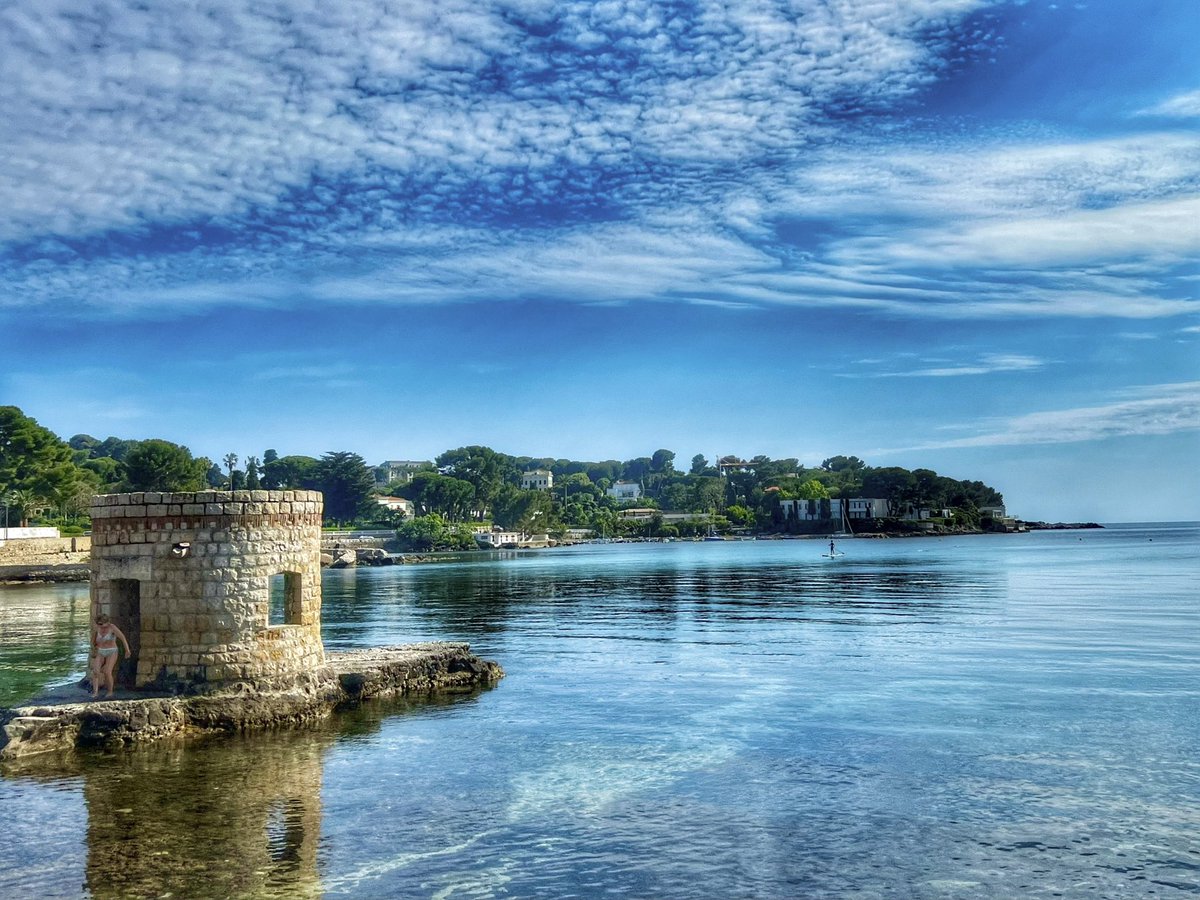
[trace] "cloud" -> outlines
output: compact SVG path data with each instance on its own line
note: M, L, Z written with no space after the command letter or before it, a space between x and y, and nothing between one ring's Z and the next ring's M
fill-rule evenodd
M354 365L344 364L277 366L258 371L251 376L251 380L262 381L293 380L307 381L343 378L352 374L356 371Z
M1200 381L1145 386L1129 389L1109 403L1095 406L1036 412L1007 419L989 419L975 424L980 433L971 436L904 449L909 450L924 450L1068 443L1108 439L1129 436L1164 435L1200 429ZM888 449L879 453L901 452Z
M1151 260L1173 263L1200 256L1200 196L1137 204L1126 204L1102 210L1082 210L1050 217L1042 216L918 231L908 240L866 238L845 244L838 253L843 258L859 262L884 260L900 266L938 266L1007 267L1074 266L1128 259Z
M969 27L973 16L993 5L983 0L760 4L500 0L333 4L294 0L285 16L224 0L180 8L107 0L83 7L70 0L13 3L0 11L0 93L7 119L0 140L0 309L44 306L97 315L178 316L225 304L280 308L304 304L491 302L542 296L589 303L674 302L737 309L771 306L850 309L890 316L975 319L1036 316L1154 318L1194 311L1194 301L1172 289L1180 267L1197 252L1200 138L1167 132L1095 141L1034 141L987 133L956 142L907 126L880 133L854 125L857 117L892 114L958 60L986 53L996 37Z
M977 362L970 364L944 365L930 365L915 369L898 371L897 370L869 373L842 373L838 377L857 378L932 377L954 377L983 375L1006 372L1026 372L1039 370L1046 364L1045 360L1025 355L1015 354L984 354Z
M1200 117L1200 89L1174 96L1152 107L1139 111L1138 115L1144 115L1187 118Z
M566 194L585 195L597 174L618 190L649 169L672 180L691 164L741 163L792 145L848 101L883 106L927 83L937 66L937 35L983 4L980 0L906 0L847 7L803 0L793 8L703 1L666 9L648 0L541 4L447 0L434 6L415 0L332 5L292 0L285 15L220 0L182 8L106 0L83 7L68 0L10 4L0 15L0 72L9 137L0 177L0 199L8 213L0 239L45 234L73 236L158 222L238 215L286 202L320 182L350 180L356 190L374 185L425 212L497 201L538 204Z

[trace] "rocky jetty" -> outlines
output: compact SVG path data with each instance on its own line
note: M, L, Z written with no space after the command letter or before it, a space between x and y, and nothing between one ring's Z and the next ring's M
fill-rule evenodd
M79 747L110 747L146 743L168 737L242 732L275 727L304 725L344 708L375 698L430 695L491 685L504 676L499 664L474 656L466 643L435 642L327 654L327 664L307 674L275 683L240 683L182 696L125 692L110 700L90 701L83 687L71 686L18 708L0 710L0 762Z
M1070 530L1101 529L1105 527L1100 524L1092 522L1062 523L1064 522L1050 523L1037 521L1021 522L1029 530Z
M80 563L57 563L10 565L0 566L0 584L51 583L86 582L90 579L90 565L86 562Z

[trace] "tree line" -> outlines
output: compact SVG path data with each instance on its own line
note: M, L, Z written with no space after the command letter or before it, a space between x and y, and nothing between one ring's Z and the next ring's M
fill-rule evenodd
M676 453L665 448L628 460L585 461L509 455L478 444L445 451L400 482L378 487L374 471L357 453L333 450L320 456L281 455L274 449L243 457L232 451L218 461L194 456L187 447L162 439L137 440L76 434L66 442L15 407L0 407L0 498L9 503L15 521L25 524L32 518L69 528L85 528L91 495L122 491L188 491L208 489L309 489L323 492L327 522L393 525L414 548L471 545L471 529L485 523L509 530L561 533L568 528L584 528L609 537L636 532L667 536L736 528L769 531L796 530L784 512L783 500L869 497L887 500L895 510L913 506L952 509L960 522L977 525L980 507L1002 505L1002 494L979 481L959 481L926 469L871 467L856 456L833 456L810 468L792 459L693 456L686 470L675 468ZM376 502L379 492L409 499L416 515L409 522ZM554 483L549 491L521 487L523 474L540 468L552 472ZM637 484L639 498L621 501L608 493L617 482ZM650 510L634 523L621 513L634 505ZM673 524L663 523L661 512L692 514Z
M489 522L505 529L556 533L570 527L589 529L600 535L614 536L639 532L659 536L685 536L712 529L742 528L761 531L801 530L801 526L784 513L785 500L869 497L887 500L893 509L919 508L951 509L957 524L978 525L981 507L1003 505L1003 495L983 482L955 480L928 469L909 470L899 467L871 467L855 456L833 456L810 469L794 458L773 460L763 455L746 460L727 455L711 462L702 454L694 455L686 472L675 468L675 452L662 448L649 456L596 462L508 455L476 444L446 451L404 483L390 487L389 493L411 500L418 518L436 516L441 523ZM552 490L521 489L522 474L537 469L553 473ZM607 491L619 481L636 483L640 497L622 502ZM634 523L621 514L635 506L651 510ZM665 524L661 512L692 513L681 521Z
M279 456L273 449L247 458L240 469L235 452L223 456L224 468L203 455L196 458L186 446L162 439L97 438L80 433L65 441L14 406L1 406L0 411L0 499L11 524L24 526L34 522L57 525L66 535L86 530L91 497L100 493L149 491L184 492L211 489L300 489L321 491L325 498L325 517L328 522L351 523L385 509L370 501L375 485L373 472L359 455L346 451L332 451L319 458L304 456Z

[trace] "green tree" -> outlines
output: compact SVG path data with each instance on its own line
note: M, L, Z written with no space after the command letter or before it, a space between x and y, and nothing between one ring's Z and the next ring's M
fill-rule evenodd
M590 464L586 467L586 473L591 481L599 486L602 481L607 481L609 485L620 477L622 464L614 459Z
M911 502L916 482L911 472L901 467L884 467L882 468L869 468L864 472L862 480L862 490L866 497L887 499L894 509Z
M74 450L86 452L90 458L93 450L99 446L101 442L96 438L90 435L84 434L78 434L71 437L67 444Z
M82 463L81 468L95 476L97 487L117 489L124 478L124 467L122 463L110 457L96 457L88 459Z
M703 475L705 470L708 466L708 462L706 458L703 454L696 454L691 460L690 474L697 476Z
M718 509L723 505L724 497L724 489L721 479L717 477L704 476L694 479L692 497L689 506L689 511L706 512Z
M524 531L537 530L548 530L551 526L552 499L546 491L523 490L511 485L505 485L497 493L493 503L492 512L493 521L503 529Z
M749 509L740 505L731 505L725 511L726 517L736 526L748 526L754 522L754 513Z
M837 472L847 471L852 472L860 472L867 466L862 460L855 456L848 456L841 455L824 459L819 466L826 471Z
M125 486L131 491L187 491L202 490L205 486L205 476L211 463L207 458L194 458L188 448L161 439L151 439L139 442L125 457Z
M374 475L360 455L346 451L324 453L313 472L313 483L324 494L324 514L326 520L342 523L352 522L364 511L374 489Z
M246 465L246 488L252 490L259 489L261 485L259 473L259 460L252 456L247 458Z
M474 445L444 452L434 460L438 467L453 477L470 482L475 490L473 506L477 514L481 515L490 505L497 491L506 483L519 483L519 469L514 458L497 452L485 446Z
M689 509L692 490L687 480L681 479L670 482L661 489L659 499L663 508L667 510L683 511Z
M802 483L795 491L795 495L796 499L815 500L829 499L830 495L828 490L825 485L817 479L813 478Z
M69 495L86 477L75 464L71 448L54 434L14 406L0 406L0 494L26 492L36 506L37 501L45 501L48 506L53 497Z
M653 455L651 459L651 470L656 473L670 474L674 472L674 467L673 462L676 454L672 451L664 449L658 449Z
M566 475L562 480L562 486L565 496L575 497L585 495L594 498L599 491L584 471L580 471Z
M438 513L451 521L460 521L468 516L473 505L476 490L470 482L450 476L442 475L434 471L420 471L415 474L410 482L394 489L393 494L412 500L422 514Z
M283 489L307 489L311 487L313 474L318 464L318 460L312 457L297 455L292 455L277 458L263 464L260 474L260 479L264 488L272 490Z
M632 482L641 482L652 470L652 461L650 457L640 457L626 461L623 465L621 479Z
M111 436L101 441L90 435L84 434L77 434L71 438L69 444L72 449L90 459L108 458L122 461L126 456L139 442L135 440L120 439Z
M936 508L944 506L946 502L946 480L932 470L924 468L919 468L912 471L914 482L912 499L915 504Z
M436 513L424 516L417 516L401 523L397 529L397 539L402 550L417 552L431 551L445 544L447 531L445 520Z
M449 524L438 514L431 514L426 516L419 516L401 523L397 530L397 540L401 548L406 551L425 552L435 550L469 550L478 548L472 532L468 526Z

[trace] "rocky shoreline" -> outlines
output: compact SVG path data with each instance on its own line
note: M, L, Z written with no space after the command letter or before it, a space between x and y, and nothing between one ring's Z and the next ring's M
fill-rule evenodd
M427 695L475 689L495 684L505 674L497 663L476 657L465 643L433 642L327 654L326 665L305 676L277 684L238 684L191 695L146 695L141 692L120 692L114 699L91 701L82 685L69 686L17 708L0 709L0 762L85 747L118 747L153 742L164 738L253 731L274 727L300 726L371 699Z

